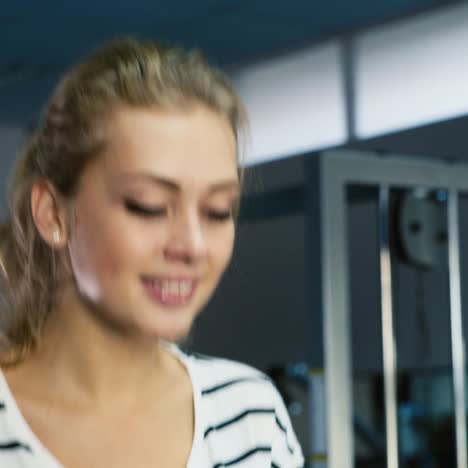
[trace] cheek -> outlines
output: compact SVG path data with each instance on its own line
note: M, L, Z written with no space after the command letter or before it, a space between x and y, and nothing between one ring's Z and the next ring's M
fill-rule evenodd
M222 273L230 262L232 255L234 244L235 232L234 225L233 227L228 229L222 235L214 236L211 242L213 256L216 262L218 270Z
M120 276L130 273L141 273L152 254L152 249L160 240L158 235L152 230L144 228L139 224L127 219L120 222L119 217L94 216L91 218L83 219L74 230L70 247L70 254L77 279L85 277L98 282L104 282L108 279L116 280Z
M109 236L100 228L99 224L94 224L92 230L87 222L75 227L69 246L70 256L74 274L77 281L82 289L90 290L90 288L96 289L102 280L101 276L105 273L117 272L119 268L119 261L112 253L118 250L115 245L116 240Z

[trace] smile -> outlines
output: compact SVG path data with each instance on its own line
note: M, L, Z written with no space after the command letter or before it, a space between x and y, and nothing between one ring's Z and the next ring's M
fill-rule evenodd
M150 298L163 305L168 306L175 306L186 305L191 299L195 291L197 282L191 279L173 279L151 278L146 277L142 279L144 287Z

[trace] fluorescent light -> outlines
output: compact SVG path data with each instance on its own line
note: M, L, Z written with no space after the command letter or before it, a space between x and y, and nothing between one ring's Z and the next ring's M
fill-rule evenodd
M332 146L344 143L347 139L344 92L344 85L342 80L340 47L337 42L331 42L309 50L299 52L280 58L258 64L239 70L233 77L237 89L246 104L251 126L251 141L247 148L245 164L248 165L289 156L293 154Z
M355 60L356 130L358 138L366 138L458 116L468 113L468 5L462 4L434 13L426 14L367 32L359 35L355 44Z

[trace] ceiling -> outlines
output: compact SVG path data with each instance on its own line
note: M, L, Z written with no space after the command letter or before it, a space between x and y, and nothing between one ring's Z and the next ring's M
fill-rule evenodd
M5 0L0 7L0 124L27 124L33 122L56 81L65 68L87 52L113 37L124 35L133 35L202 49L212 62L226 69L307 45L321 40L453 2L449 0L362 0L358 1L334 0L315 2L308 0L181 0L164 1L134 0L112 0L68 2L56 0Z

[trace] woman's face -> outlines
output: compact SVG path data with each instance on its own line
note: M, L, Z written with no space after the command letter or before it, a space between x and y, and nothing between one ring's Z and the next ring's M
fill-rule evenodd
M235 137L227 119L200 105L188 110L172 111L149 109L124 109L116 112L111 122L109 143L104 153L86 168L82 175L78 192L74 201L74 219L69 244L70 259L79 295L101 319L122 332L170 340L181 339L187 335L195 317L210 298L231 257L234 239L233 207L239 194Z

